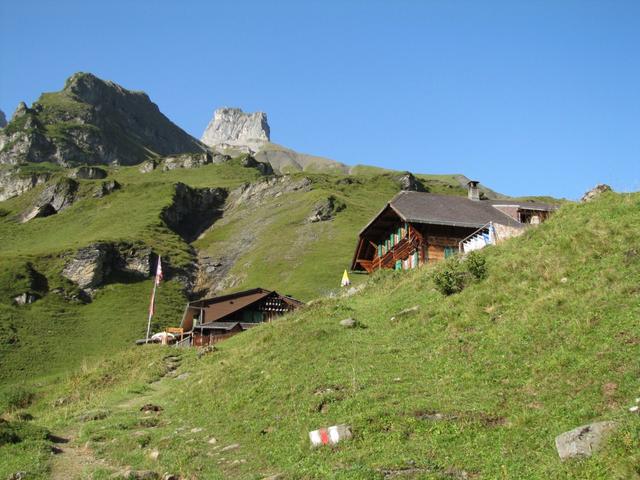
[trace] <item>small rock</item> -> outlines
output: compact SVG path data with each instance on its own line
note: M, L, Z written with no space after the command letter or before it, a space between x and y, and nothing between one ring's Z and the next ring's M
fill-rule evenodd
M190 375L190 373L188 372L184 372L176 377L176 380L183 380L187 379Z
M264 479L261 480L281 480L285 478L283 474L279 473L262 478Z
M316 447L329 444L329 445L333 445L345 440L351 439L353 436L350 426L342 424L309 432L309 438L313 447Z
M418 305L402 310L395 315L390 318L391 323L392 322L396 321L401 317L409 315L415 313L420 310Z
M33 303L34 302L39 298L39 296L35 294L27 292L25 292L13 298L13 303L18 306L22 306Z
M240 444L236 444L231 444L221 449L220 448L220 452L225 452L237 449L240 447Z
M208 442L209 444L214 445L217 443L217 439L214 437L213 437L208 440Z
M157 480L160 478L159 474L153 471L147 470L139 470L139 471L128 469L123 472L115 474L114 478L123 478L127 480Z
M27 478L27 472L23 471L18 471L8 476L7 480L26 480Z
M162 476L162 480L180 480L180 478L178 475L167 473L166 473Z
M163 410L162 406L154 405L149 403L144 405L140 408L140 411L145 412L153 411L154 412L159 412Z
M198 433L204 430L202 429L204 428L197 427L195 427L191 429L191 433Z
M340 325L346 328L353 328L357 326L358 324L357 320L356 320L352 318L347 318L345 319L340 321Z
M640 410L640 406L636 405L629 408L629 412L634 413L638 412Z
M581 426L557 436L555 440L556 447L560 458L563 459L578 457L588 457L600 447L606 435L616 428L616 422L610 421L603 421Z
M159 457L160 453L156 448L149 453L149 458L154 461L157 461Z
M307 219L308 222L312 223L330 220L334 218L336 214L347 208L345 204L332 195L325 200L315 205L311 215Z
M560 279L560 282L563 283L567 283L568 280L567 277L564 277Z

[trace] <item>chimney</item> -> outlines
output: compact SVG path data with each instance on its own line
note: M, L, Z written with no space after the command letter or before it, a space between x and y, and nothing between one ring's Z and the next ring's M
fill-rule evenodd
M480 200L480 194L478 186L479 182L479 181L472 180L467 183L468 191L468 198L469 200L478 201Z

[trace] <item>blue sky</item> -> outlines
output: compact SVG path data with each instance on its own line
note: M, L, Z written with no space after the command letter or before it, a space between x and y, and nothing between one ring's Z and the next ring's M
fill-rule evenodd
M132 89L145 90L167 116L198 139L216 107L232 106L268 112L273 141L304 152L325 156L350 164L361 163L425 173L462 173L510 195L541 194L575 198L600 181L620 190L640 190L640 1L539 0L523 1L239 1L63 1L0 0L0 108L10 115L20 100L32 103L42 91L59 90L72 72L88 71Z

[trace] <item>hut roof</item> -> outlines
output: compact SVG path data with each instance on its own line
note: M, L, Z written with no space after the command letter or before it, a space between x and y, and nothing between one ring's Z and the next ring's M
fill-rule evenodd
M377 219L384 211L390 208L404 221L412 223L437 224L463 227L478 228L490 222L520 227L520 223L499 210L496 206L510 206L525 209L548 211L554 211L556 207L542 203L507 200L471 200L466 197L443 195L409 191L403 191L398 193L372 221L364 227L360 233L363 234Z

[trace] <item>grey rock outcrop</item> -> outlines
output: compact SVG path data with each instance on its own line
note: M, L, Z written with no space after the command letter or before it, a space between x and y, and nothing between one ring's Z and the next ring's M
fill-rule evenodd
M110 266L108 260L111 254L111 246L107 244L94 244L77 251L75 255L66 265L62 273L64 277L76 284L83 289L90 289L95 288L101 285L106 277L110 272Z
M299 191L307 191L311 190L312 184L311 180L305 177L298 180L292 180L291 176L285 175L285 176L266 178L259 181L248 184L244 184L231 192L227 204L227 209L232 209L241 206L245 206L259 203L269 198L279 197L284 194Z
M113 180L108 180L110 181L105 181L100 184L94 191L93 197L97 198L101 198L112 193L117 190L121 188L121 185L117 181Z
M1 109L0 112L0 128L4 128L7 124L7 122L5 114Z
M306 220L311 223L330 220L334 218L336 214L346 208L347 206L333 195L315 205L312 214Z
M62 91L48 94L48 98L42 97L29 108L22 101L8 125L0 131L0 163L11 164L50 161L66 166L85 164L115 164L130 165L137 164L151 157L171 155L179 153L205 151L205 146L178 127L165 117L145 93L128 90L112 82L102 80L88 73L76 73L67 80ZM57 135L49 135L52 129L56 131Z
M80 179L87 179L92 180L99 179L103 179L107 177L107 171L101 168L97 167L82 166L78 168L71 173L71 178Z
M254 168L258 170L262 175L273 175L274 173L272 166L268 163L257 161L252 155L247 155L241 160L241 165L246 168Z
M221 215L225 200L227 196L227 191L220 188L193 188L181 183L176 184L172 203L162 211L161 217L168 226L188 242L195 240L199 235L216 221Z
M616 428L616 422L610 421L604 421L582 426L561 434L556 437L555 442L558 454L561 459L565 459L577 457L588 457L600 448L606 436Z
M39 174L31 173L24 174L20 172L20 169L12 168L0 171L0 201L4 201L22 194L39 185L44 183L50 179L50 174L46 173Z
M176 156L172 156L168 157L162 161L162 171L168 171L176 169L185 168L187 169L200 167L212 163L221 163L230 159L230 157L219 155L215 155L215 156L208 152L205 152L197 154L184 154Z
M586 203L591 201L595 199L602 194L606 192L611 192L612 188L608 185L604 184L598 184L592 189L586 192L583 196L580 201L582 203Z
M211 147L225 148L232 147L247 147L252 150L257 150L264 144L270 141L270 129L267 120L266 112L245 113L240 108L225 108L216 109L212 119L206 128L201 138L203 143Z
M426 192L427 190L422 182L418 179L410 172L406 172L394 178L399 183L401 190L406 191Z
M149 173L153 171L157 168L158 168L160 162L158 160L154 159L150 159L146 161L142 163L141 163L138 169L140 173Z
M152 265L155 256L150 247L143 245L134 245L126 243L115 244L104 242L99 242L77 250L66 262L62 275L82 289L92 290L104 284L108 276L113 273L130 276L137 279L143 279L151 275Z
M68 178L64 178L45 188L38 198L33 206L26 212L22 215L20 221L24 223L36 218L49 216L57 213L72 205L75 202L79 185L76 181Z

